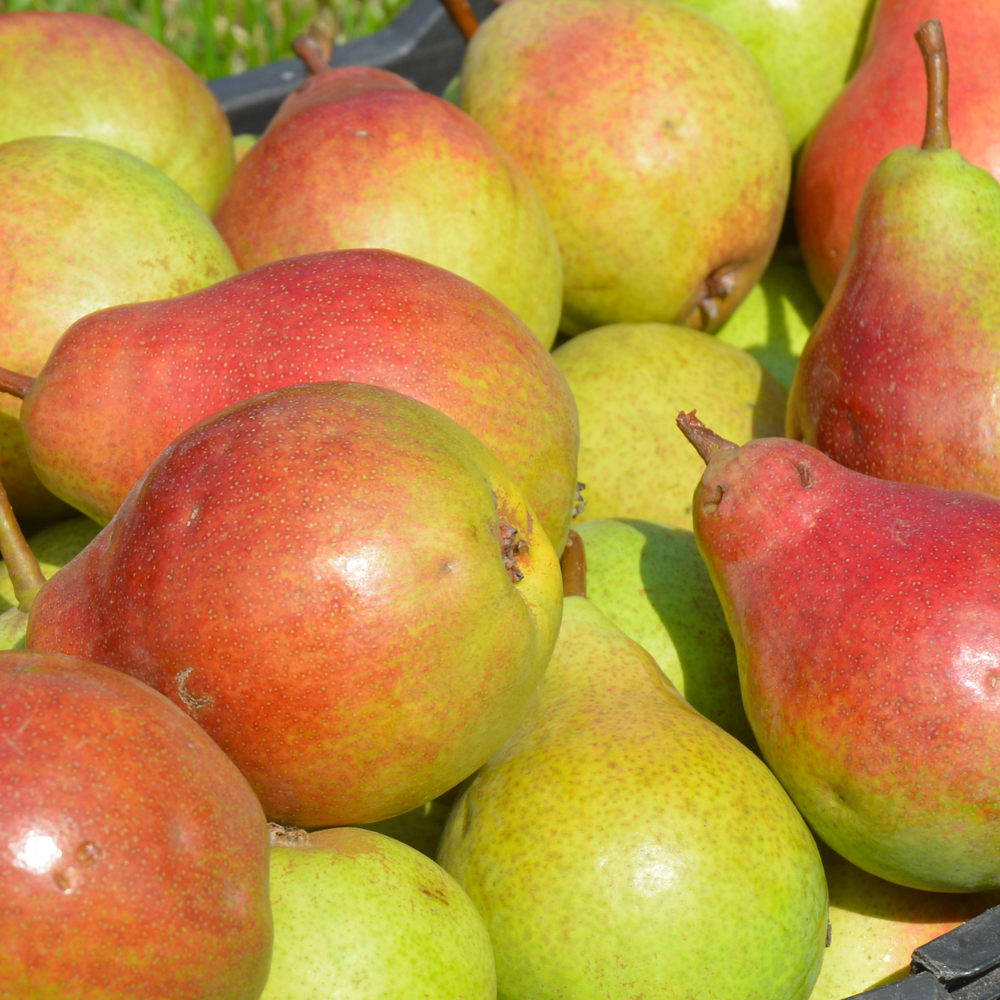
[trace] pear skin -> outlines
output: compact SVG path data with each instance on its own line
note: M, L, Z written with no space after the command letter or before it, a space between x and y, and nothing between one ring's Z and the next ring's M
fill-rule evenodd
M648 651L679 692L697 710L753 750L757 747L742 704L735 648L709 573L691 531L635 520L604 519L579 523L574 529L586 544L587 596L618 628Z
M696 996L703 1000L799 1000L808 996L820 968L827 928L827 892L816 844L795 808L762 762L738 742L691 709L648 656L584 597L568 596L556 650L536 696L514 735L472 780L449 817L438 860L462 884L485 919L495 949L499 998L506 1000L629 1000Z
M301 830L272 832L271 863L271 903L276 928L270 978L260 1000L372 1000L377 997L422 1000L496 1000L496 980L492 948L482 919L457 883L431 859L390 837L369 830L346 827L306 833Z
M688 429L709 462L694 497L695 534L721 600L736 646L744 705L764 757L818 835L844 857L873 875L914 888L953 893L1000 888L1000 789L996 783L1000 751L1000 499L983 494L887 482L849 470L807 445L785 439L753 441L739 448L698 427Z
M578 477L585 485L586 507L580 518L635 518L691 530L691 498L703 465L675 429L676 411L696 406L706 420L717 421L719 432L736 442L783 433L786 391L753 357L709 334L657 323L611 325L579 335L552 352L566 378L578 405L580 434Z

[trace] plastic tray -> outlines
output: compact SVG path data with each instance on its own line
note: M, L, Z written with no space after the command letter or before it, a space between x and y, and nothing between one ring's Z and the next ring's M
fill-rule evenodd
M873 1000L1000 1000L1000 907L995 908L914 951L910 975L903 980L857 995ZM425 90L440 94L459 70L465 49L465 41L437 0L413 0L392 24L374 35L345 44L334 51L331 65L368 65L394 71ZM228 115L234 133L262 133L283 99L306 78L306 71L299 59L288 59L238 75L214 80L208 83ZM474 12L481 21L495 9L494 0L469 0Z

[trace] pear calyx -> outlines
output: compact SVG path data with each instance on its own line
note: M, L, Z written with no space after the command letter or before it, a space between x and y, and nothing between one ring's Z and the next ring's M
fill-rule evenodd
M723 438L707 427L696 417L696 411L692 409L691 413L679 412L676 421L678 427L706 463L718 452L727 449L737 449L737 445Z
M922 150L942 150L952 148L948 119L948 91L949 69L946 45L942 25L938 19L930 19L922 24L914 36L920 48L926 69L928 94L925 133L921 146Z
M286 826L273 822L268 823L269 838L271 846L292 847L306 847L311 846L308 831L292 826Z
M563 591L564 597L573 596L586 597L586 581L587 569L585 548L582 537L575 531L571 529L560 561L563 583Z
M34 381L34 378L0 367L0 391L16 397L22 399Z
M526 540L518 538L518 528L501 521L499 527L502 562L513 584L517 584L524 578L524 574L518 565L517 558L522 552L527 552L529 547Z

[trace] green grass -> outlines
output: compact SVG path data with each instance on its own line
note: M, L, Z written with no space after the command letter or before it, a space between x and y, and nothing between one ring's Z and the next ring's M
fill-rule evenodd
M168 46L205 79L236 73L292 55L291 41L310 27L339 43L375 32L389 22L406 4L407 0L0 0L0 13L27 10L80 11L113 17L140 29Z

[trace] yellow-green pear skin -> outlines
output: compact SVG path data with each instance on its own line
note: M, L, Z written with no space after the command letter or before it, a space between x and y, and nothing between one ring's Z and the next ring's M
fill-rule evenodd
M733 314L717 332L718 339L748 352L788 390L791 386L799 358L823 307L796 251L776 254L761 279Z
M641 520L601 519L578 524L575 528L585 544L587 567L587 597L620 629L652 655L658 665L692 707L756 752L757 745L743 707L734 643L707 568L697 548L693 532Z
M827 877L830 902L831 943L825 954L822 968L810 1000L842 1000L906 977L909 973L912 951L999 903L1000 892L958 893L933 892L901 886L869 874L823 846L821 852Z
M808 828L770 771L744 746L689 707L643 649L623 634L586 597L570 596L566 598L561 632L549 669L517 731L472 780L455 807L443 836L438 860L466 890L484 919L495 949L499 1000L775 1000L807 999L820 968L827 929L827 891L818 850Z
M706 14L738 38L759 63L781 110L793 150L798 150L852 75L860 57L873 0L738 0L682 0L683 4Z
M430 858L390 837L365 829L344 827L305 834L302 830L272 832L270 879L274 932L274 947L269 980L260 1000L495 1000L497 993L492 949L482 918L458 884Z
M46 579L50 578L76 555L86 547L101 530L101 526L90 518L82 515L54 524L35 533L27 539L29 546L34 554ZM18 604L6 564L0 561L0 614Z
M705 465L674 425L678 411L697 410L698 417L727 439L743 443L752 438L783 435L787 394L783 386L746 352L723 342L711 334L664 324L614 324L576 336L552 352L578 403L580 434L578 477L585 485L586 506L581 519L617 517L647 520L691 530L692 497Z

